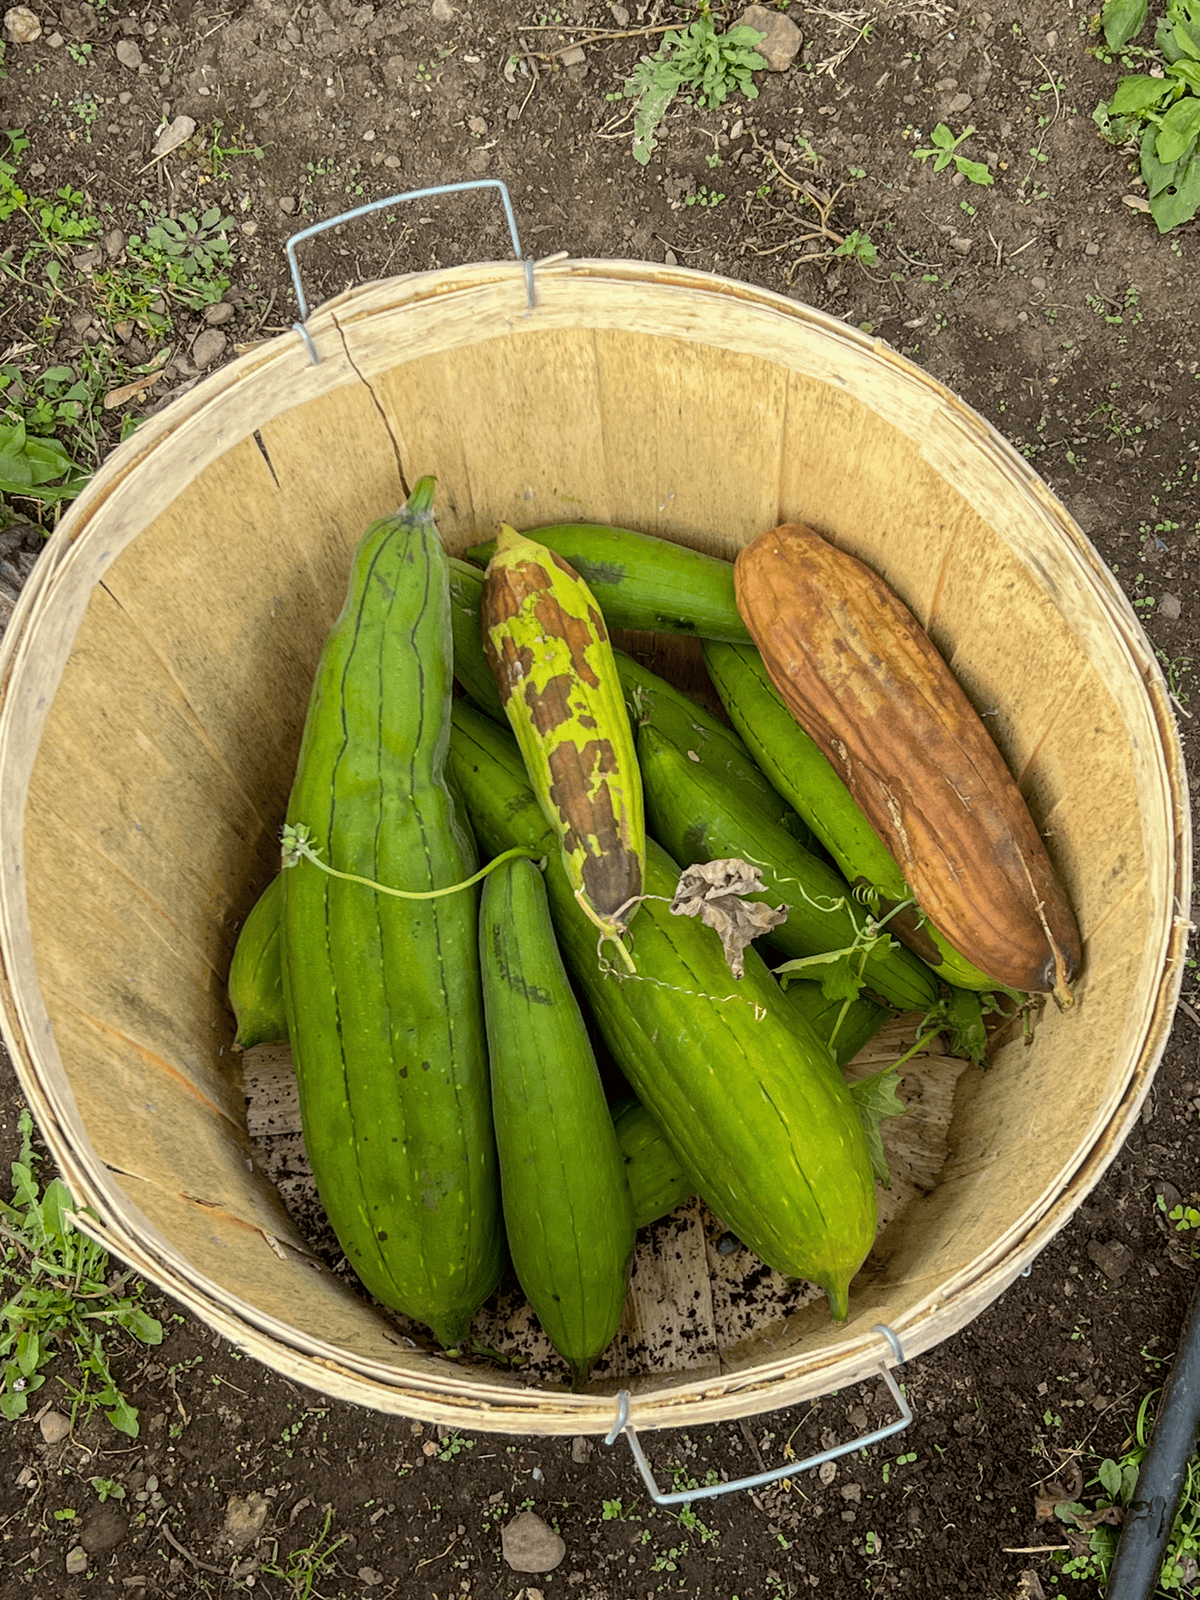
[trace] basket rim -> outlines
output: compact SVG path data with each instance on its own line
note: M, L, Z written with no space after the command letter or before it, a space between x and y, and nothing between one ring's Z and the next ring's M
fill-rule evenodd
M1050 519L1090 582L1102 592L1115 640L1147 697L1171 816L1169 857L1175 917L1163 931L1163 957L1148 1023L1119 1105L1067 1182L998 1260L976 1261L954 1292L956 1309L969 1308L968 1316L946 1319L943 1293L925 1296L895 1329L909 1358L931 1347L983 1310L1027 1267L1107 1169L1134 1123L1166 1044L1183 977L1191 882L1191 821L1186 772L1165 678L1139 620L1094 547L1023 457L986 421L941 384L878 339L776 292L694 269L628 261L566 260L535 264L535 287L551 297L574 285L600 291L613 284L675 295L713 297L736 310L813 329L857 360L883 360L954 420L969 442L982 444ZM552 1394L553 1416L546 1416L547 1394L498 1386L484 1409L473 1385L454 1398L400 1370L391 1381L333 1346L284 1336L270 1318L236 1306L200 1273L184 1274L152 1230L144 1235L121 1214L136 1210L106 1177L81 1125L45 1088L22 994L29 970L19 951L22 937L19 845L10 844L0 871L0 1022L21 1086L44 1137L80 1204L112 1219L84 1224L111 1250L247 1352L312 1388L336 1383L341 1397L401 1414L493 1431L520 1431L533 1420L546 1432L608 1431L616 1404L611 1396ZM132 475L188 432L227 435L217 422L224 402L270 382L279 367L293 373L309 359L299 336L290 332L253 348L170 403L113 452L62 520L24 589L0 647L0 789L11 792L12 721L31 689L52 701L54 685L34 670L40 622L57 619L55 606L99 516ZM680 1426L774 1409L860 1381L876 1372L889 1347L870 1334L841 1341L815 1367L782 1357L753 1371L640 1388L631 1398L630 1421L640 1428ZM321 351L390 305L406 313L480 295L500 301L508 324L520 332L538 312L524 313L524 264L509 261L411 274L350 290L314 311L307 324ZM306 379L309 393L355 379L350 362L330 353ZM27 791L27 780L8 800L10 818ZM693 328L699 343L720 343Z

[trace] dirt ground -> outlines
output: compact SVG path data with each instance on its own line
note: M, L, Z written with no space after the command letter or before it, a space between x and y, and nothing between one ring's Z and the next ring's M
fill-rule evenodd
M957 392L1027 456L1090 537L1136 607L1173 685L1188 765L1195 781L1200 535L1200 376L1195 343L1200 224L1160 236L1140 205L1134 151L1104 142L1092 117L1120 70L1096 54L1095 10L1080 1L846 0L846 9L793 3L771 8L802 33L800 53L716 110L675 102L647 165L634 160L626 80L662 25L690 21L695 7L595 0L388 0L384 3L211 0L50 7L34 2L41 35L6 47L0 93L5 128L24 130L17 182L103 224L64 253L52 289L35 263L1 278L0 357L32 379L55 363L126 396L91 410L94 451L253 340L287 330L298 316L284 245L295 230L390 194L486 176L508 184L525 253L674 261L782 291L874 332ZM967 1328L900 1370L916 1419L897 1438L766 1490L703 1503L684 1515L651 1506L623 1443L454 1435L325 1400L262 1369L152 1291L167 1336L154 1350L128 1339L115 1350L115 1374L142 1417L136 1440L99 1423L49 1445L37 1417L0 1423L0 1593L31 1595L351 1597L630 1600L677 1593L763 1600L900 1593L912 1600L1096 1595L1082 1534L1039 1512L1048 1492L1095 1504L1097 1464L1125 1450L1140 1402L1164 1380L1200 1262L1161 1206L1200 1204L1200 999L1191 962L1173 1032L1139 1126L1074 1218L1020 1281ZM425 200L338 229L300 248L310 303L369 278L510 254L507 227L491 195ZM853 1417L856 1396L650 1441L660 1475L742 1474L818 1447ZM133 237L164 214L215 246L207 256L161 248L196 292L135 294ZM566 1554L551 1572L520 1573L504 1559L501 1528L529 1509L560 1533ZM994 182L913 157L943 121ZM6 1060L0 1070L2 1170L18 1149L19 1088ZM0 250L11 269L29 242L20 210L0 223ZM18 584L38 544L5 550L9 587ZM155 156L159 135L179 116L195 125L181 144ZM580 40L582 57L565 66L555 51ZM1177 1592L1200 1594L1193 1563Z

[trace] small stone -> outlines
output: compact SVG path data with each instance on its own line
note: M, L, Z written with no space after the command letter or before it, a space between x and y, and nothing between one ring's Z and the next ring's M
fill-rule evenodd
M573 45L563 50L560 55L560 60L563 67L568 68L586 66L586 56L584 50L579 45Z
M227 342L225 335L215 328L208 328L200 333L191 349L190 356L197 369L202 370L216 362L225 350Z
M949 114L959 113L967 109L972 104L972 96L964 91L954 95L947 105L946 109Z
M970 239L961 236L951 238L950 243L951 248L961 255L966 256L971 251L973 243Z
M744 134L744 121L739 117L730 128L729 137L732 141L738 139Z
M1085 248L1085 254L1090 257L1097 256L1100 252L1100 247L1098 243L1094 242L1089 242Z
M56 30L47 38L46 42L49 47L53 49L60 49L64 46L65 42L64 36Z
M750 5L738 19L738 24L749 27L766 36L755 45L755 51L767 63L767 71L782 72L791 66L803 43L803 37L798 26L786 16L760 5Z
M572 1461L577 1464L586 1464L590 1458L594 1447L591 1441L583 1436L577 1436L572 1439L571 1450Z
M250 219L243 223L240 228L240 231L244 237L252 238L257 234L259 226L256 220Z
M295 197L291 196L284 196L279 199L278 204L280 211L287 215L291 215L296 211L297 205L297 201Z
M678 258L674 251L667 247L664 256L664 264L671 267L678 266Z
M1091 1239L1087 1246L1087 1254L1105 1277L1113 1281L1120 1279L1128 1269L1132 1261L1132 1253L1127 1246L1118 1240L1107 1243Z
M68 1575L80 1575L88 1571L89 1561L88 1553L80 1546L76 1546L69 1551L65 1560L65 1570Z
M1034 291L1039 292L1044 292L1047 288L1047 280L1041 276L1034 276L1031 280L1031 286Z
M1164 593L1158 601L1157 610L1158 614L1169 620L1176 620L1181 616L1182 604L1180 597L1172 593Z
M398 169L401 165L401 159L393 153L384 158L384 166L390 169Z
M244 1497L233 1494L228 1500L219 1543L232 1554L240 1554L252 1545L261 1533L269 1510L269 1503L263 1494L252 1491ZM226 340L222 334L206 331L200 335L190 354L198 369L208 365L224 348ZM200 350L204 340L217 341L212 355L207 355Z
M179 115L160 133L153 146L151 152L154 157L162 157L180 146L190 138L196 129L196 121L187 115Z
M518 1572L542 1573L551 1571L561 1563L566 1553L566 1545L562 1538L532 1511L523 1511L511 1520L501 1531L502 1553L509 1567Z
M48 1445L59 1443L69 1435L71 1426L69 1418L56 1410L51 1409L41 1418L39 1426L44 1442Z
M377 1586L384 1582L384 1574L378 1570L368 1566L359 1569L357 1575L360 1581L370 1586Z
M85 1551L92 1555L104 1554L116 1548L126 1536L128 1527L125 1517L113 1504L105 1503L88 1514L81 1529L80 1542Z
M1045 39L1047 47L1052 49L1058 44L1058 36L1057 31L1051 30L1046 34Z
M624 28L628 26L630 18L630 12L623 4L615 3L615 0L610 0L608 8L617 27Z
M479 116L473 116L468 119L467 126L470 133L478 137L484 136L488 131L488 125L485 119Z
M364 142L374 142L377 136L375 130L365 130L362 136Z
M227 301L220 301L206 307L204 314L204 321L211 326L220 326L232 319L236 314L237 307Z
M453 21L458 14L455 6L451 4L449 0L433 0L431 8L431 16L434 21L445 24Z
M79 254L72 258L72 264L76 270L83 272L90 272L103 263L103 252L98 249L90 249Z
M15 44L27 44L36 41L42 33L42 27L38 17L26 6L15 6L6 11L4 18L5 34L8 40Z
M817 1474L819 1480L823 1485L828 1486L835 1480L837 1472L837 1463L833 1460L829 1460L822 1463Z
M143 57L139 47L132 39L122 39L117 43L115 52L119 62L128 69L136 71L143 63Z

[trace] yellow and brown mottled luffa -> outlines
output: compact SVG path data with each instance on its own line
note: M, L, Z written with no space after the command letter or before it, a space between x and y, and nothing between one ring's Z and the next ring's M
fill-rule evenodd
M604 619L585 581L563 558L504 523L485 576L480 612L485 652L543 812L560 839L564 863L579 904L604 935L618 941L642 894L645 848L643 797L634 741Z

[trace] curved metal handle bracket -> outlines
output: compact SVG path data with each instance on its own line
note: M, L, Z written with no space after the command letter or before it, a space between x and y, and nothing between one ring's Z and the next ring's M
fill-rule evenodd
M301 336L314 364L319 363L320 358L307 327L309 309L296 256L296 247L306 240L326 230L401 203L447 194L492 187L499 191L509 228L515 257L524 263L527 305L534 306L533 261L523 256L514 214L506 185L500 179L479 179L417 190L387 197L309 226L287 239L286 251L301 320L292 326Z
M743 1490L752 1490L818 1467L827 1462L878 1443L898 1433L913 1420L912 1410L886 1362L886 1357L879 1363L879 1372L888 1387L899 1414L891 1423L802 1460L740 1479L679 1492L665 1493L659 1489L633 1426L629 1421L629 1393L623 1389L619 1394L617 1419L604 1442L611 1447L621 1434L625 1435L645 1485L654 1503L660 1506L672 1506ZM898 1366L905 1359L899 1337L888 1326L880 1324L873 1328L885 1338Z

